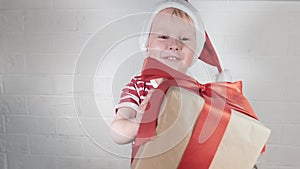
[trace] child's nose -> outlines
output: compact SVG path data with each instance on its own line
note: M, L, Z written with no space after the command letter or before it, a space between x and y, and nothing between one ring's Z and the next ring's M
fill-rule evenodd
M181 44L179 43L182 43L178 40L174 38L170 38L170 40L168 46L168 50L172 50L177 51L181 50Z

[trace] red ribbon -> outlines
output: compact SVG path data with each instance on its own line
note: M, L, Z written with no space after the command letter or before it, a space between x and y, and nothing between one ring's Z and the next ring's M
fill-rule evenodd
M181 87L199 95L205 99L205 103L194 127L191 138L182 158L178 168L193 168L197 165L197 168L209 168L212 160L220 143L230 118L231 110L232 109L245 114L253 118L258 119L246 98L242 94L242 85L241 81L232 83L230 82L218 82L205 84L201 84L194 79L163 64L155 59L148 57L144 62L142 74L142 79L147 80L161 78L165 79L152 94L149 100L151 104L149 109L145 110L133 147L132 156L134 158L140 146L156 136L156 129L158 113L165 94L171 86Z

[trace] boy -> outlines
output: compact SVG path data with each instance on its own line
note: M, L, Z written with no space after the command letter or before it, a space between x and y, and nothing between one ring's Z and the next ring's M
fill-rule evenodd
M151 22L146 29L150 30L149 36L142 38L142 42L145 42L147 51L147 56L152 57L179 72L186 73L188 69L197 58L218 68L217 81L223 81L226 79L230 79L230 75L228 71L222 71L218 58L206 33L200 17L196 9L191 6L187 1L168 1L159 5L155 10ZM111 127L112 138L116 143L123 144L132 142L136 137L142 117L149 99L153 90L150 90L157 87L164 79L158 79L147 81L142 81L140 76L136 76L131 81L123 90L119 104L116 107L116 114Z
M181 1L170 1L157 8L158 13L154 17L146 44L147 52L147 56L154 58L168 66L180 72L185 73L199 54L205 40L203 25L198 21L197 14L193 18L186 12L180 9L176 8L183 4L184 8L191 8L188 2ZM140 121L145 108L145 106L151 94L151 89L157 87L162 80L162 79L151 80L147 82L141 81L140 77L136 76L131 81L123 90L120 101L116 108L116 114L111 126L112 132L112 137L115 142L119 144L124 144L132 142L136 136Z

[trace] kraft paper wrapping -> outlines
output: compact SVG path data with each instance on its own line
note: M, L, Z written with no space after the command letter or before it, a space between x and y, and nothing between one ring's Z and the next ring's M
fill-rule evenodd
M238 112L233 109L230 120L220 144L213 160L210 166L210 169L252 169L263 147L267 141L271 133L271 130L267 128L260 122L248 116Z
M131 167L133 169L176 169L179 164L193 131L193 127L204 105L204 99L201 97L184 89L176 87L171 87L168 91L160 109L160 116L158 117L157 136L140 147L135 159L133 161ZM220 144L213 160L209 168L212 169L252 169L258 157L270 134L270 130L261 123L241 113L232 110L232 114L230 120ZM200 156L198 160L202 160Z
M160 115L158 118L158 124L156 129L157 135L155 138L141 146L135 158L131 166L132 169L172 169L177 168L178 165L191 136L193 129L193 127L200 112L204 104L204 99L195 94L181 88L175 87L171 87L168 91L160 109Z

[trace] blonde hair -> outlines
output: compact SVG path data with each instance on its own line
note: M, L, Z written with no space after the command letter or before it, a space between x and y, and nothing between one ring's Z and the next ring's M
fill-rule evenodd
M165 10L168 9L172 10L172 15L178 16L179 17L183 19L188 19L188 21L193 22L192 18L185 12L177 8L171 7L163 9Z

